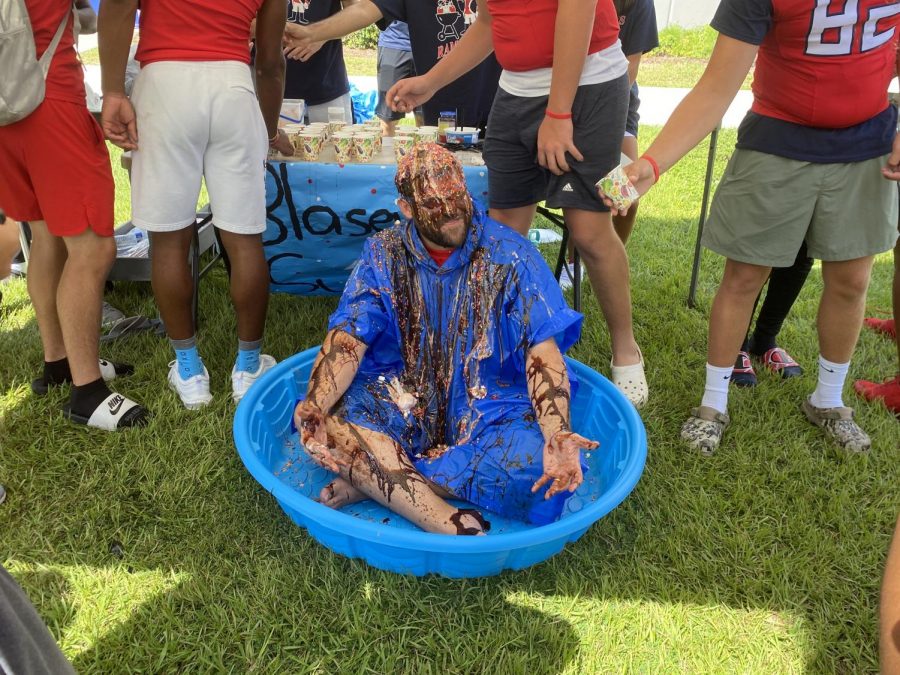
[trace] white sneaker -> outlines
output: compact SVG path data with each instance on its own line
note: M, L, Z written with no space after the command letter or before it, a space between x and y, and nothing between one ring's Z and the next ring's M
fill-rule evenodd
M169 365L168 381L171 389L177 392L185 407L190 410L198 409L210 403L212 399L210 391L210 380L209 373L204 365L202 373L185 379L181 379L178 369L177 361L171 361Z
M233 399L235 403L239 402L255 382L267 371L276 365L276 361L274 357L261 353L259 366L256 372L252 373L244 371L238 371L233 367L231 375L233 395Z

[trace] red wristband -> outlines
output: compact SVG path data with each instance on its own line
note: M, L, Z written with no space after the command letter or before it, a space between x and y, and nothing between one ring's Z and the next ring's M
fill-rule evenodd
M566 113L557 113L551 112L548 108L545 113L547 117L554 119L561 120L572 119L572 112Z
M650 164L654 174L654 183L658 183L660 176L660 172L659 167L657 163L650 155L645 154L640 157L645 160Z

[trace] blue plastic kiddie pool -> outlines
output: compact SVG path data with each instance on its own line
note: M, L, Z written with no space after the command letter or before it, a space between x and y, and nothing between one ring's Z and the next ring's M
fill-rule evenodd
M584 455L589 468L584 482L569 500L559 521L539 527L485 513L492 525L488 536L466 537L427 533L370 499L335 511L316 502L319 492L335 475L313 464L290 427L295 402L305 395L308 378L319 347L315 347L289 358L268 372L251 388L238 407L234 423L234 438L241 459L255 479L276 498L284 511L319 542L339 554L364 560L369 564L388 571L419 576L432 573L453 577L474 577L495 575L506 569L522 569L545 560L562 550L566 543L576 541L594 523L620 504L637 484L646 460L646 433L636 410L608 380L578 361L568 360L580 383L572 406L573 430L600 443L599 448Z

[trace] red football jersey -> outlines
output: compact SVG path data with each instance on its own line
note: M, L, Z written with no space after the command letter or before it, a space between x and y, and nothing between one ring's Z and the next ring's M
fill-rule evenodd
M888 104L886 90L894 74L897 55L897 27L900 22L900 0L772 0L771 28L760 46L753 83L754 102L751 110L760 114L808 126L826 128L844 128L866 121L884 110Z

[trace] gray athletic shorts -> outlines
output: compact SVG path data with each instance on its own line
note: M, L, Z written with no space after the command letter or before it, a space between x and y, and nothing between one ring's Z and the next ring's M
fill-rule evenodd
M396 82L402 79L417 76L411 52L380 46L377 49L377 76L378 98L376 109L376 116L385 121L396 121L404 118L405 113L392 111L385 100L387 92Z
M624 75L613 81L579 87L572 107L575 145L585 158L580 163L567 156L571 171L558 177L537 163L537 135L547 107L548 96L518 97L498 88L488 122L483 157L488 168L490 207L503 209L531 205L545 200L549 208L572 208L589 211L602 212L609 210L599 198L595 183L618 164L629 99L628 76Z

